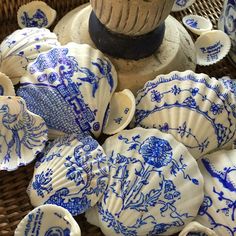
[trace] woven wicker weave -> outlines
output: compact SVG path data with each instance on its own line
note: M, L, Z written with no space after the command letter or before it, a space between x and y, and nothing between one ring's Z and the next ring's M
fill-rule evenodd
M15 229L20 220L32 209L26 193L26 189L31 178L33 169L33 165L29 165L29 166L21 168L17 171L9 173L2 171L0 174L0 236L8 236L13 235ZM30 1L28 0L0 0L0 40L17 28L16 13L19 6ZM184 11L172 14L179 20L185 15L190 14L197 14L209 17L216 28L218 16L219 17L223 3L223 0L198 0L192 6ZM236 69L232 66L227 57L223 61L215 65L208 67L198 67L196 72L204 72L211 76L219 77L220 76L229 75L236 79ZM62 17L65 13L79 5L88 1L81 0L47 0L46 2L55 9L58 11L58 18ZM88 224L83 216L77 217L77 219L82 230L82 235L89 236L101 236L103 235L100 230L93 226Z

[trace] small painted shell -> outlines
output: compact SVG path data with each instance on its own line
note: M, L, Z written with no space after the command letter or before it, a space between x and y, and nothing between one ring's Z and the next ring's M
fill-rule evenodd
M85 132L93 134L98 137L102 131L108 105L117 85L117 76L115 68L112 64L100 51L93 48L85 44L70 43L62 47L56 47L45 53L41 53L34 62L29 65L27 73L21 78L21 86L17 94L26 100L27 105L31 111L43 117L51 132L59 136L63 132L68 134Z
M53 33L47 29L41 28L43 29L35 28L25 28L20 30L17 30L10 35L1 43L0 48L1 54L0 67L0 71L6 74L13 82L13 84L17 84L21 76L26 72L28 64L36 59L39 53L47 51L52 48L61 44L57 40L57 36Z
M55 13L57 12L45 3L46 2L40 1L33 1L29 3L21 6L18 10L17 15L18 25L22 28L29 27L46 28L50 27L56 18L57 13Z
M203 17L199 15L188 15L184 17L183 17L182 21L186 28L188 29L192 32L198 35L200 35L206 32L211 31L213 26L211 22L208 18Z
M223 59L229 52L231 47L231 43L230 39L228 35L222 31L218 30L214 30L203 33L197 40L196 39L195 45L197 60L197 64L204 66L208 66L216 63Z
M236 126L236 105L235 95L219 81L204 74L197 74L191 71L173 72L169 74L159 76L154 80L147 82L142 90L139 91L136 100L135 126L141 126L147 128L156 128L163 132L171 133L176 139L187 147L193 156L197 159L203 155L217 149L231 146L235 138Z
M127 127L133 118L135 111L135 98L133 94L130 90L126 89L122 91L114 93L111 99L107 116L107 121L104 128L103 129L103 133L110 135L117 133L121 131Z
M236 158L235 160L236 153L236 149L232 150L222 150L205 156L198 161L199 167L204 178L205 185L204 186L204 200L200 208L196 221L207 227L208 227L215 231L217 235L228 236L232 236L236 234L235 222L236 220L236 213L235 209L236 203Z
M73 215L78 215L84 212L91 207L95 205L100 198L107 187L108 177L108 165L106 156L102 148L97 141L90 136L81 135L68 135L57 139L47 147L45 154L40 157L36 163L32 180L27 190L32 206L38 206L44 204L54 204L65 208Z
M11 80L10 81L9 77L4 74L5 73L0 72L0 96L15 96L15 92L14 87Z
M125 235L170 235L178 232L196 216L203 199L203 179L195 160L184 146L175 140L172 135L162 133L155 129L151 129L135 128L135 129L123 131L107 139L103 146L108 158L108 162L110 166L108 186L103 195L95 207L86 216L89 222L94 223L99 226L104 234L108 236Z
M54 205L46 204L36 208L30 212L24 217L18 225L15 231L14 236L31 235L36 235L35 233L36 231L38 236L57 236L81 236L80 227L70 213L65 209L61 207Z
M33 161L38 153L42 151L44 147L47 140L47 128L45 123L42 118L28 111L23 99L19 97L14 97L0 96L0 125L1 129L0 138L0 170L6 170L11 171L16 169L20 166L24 166Z

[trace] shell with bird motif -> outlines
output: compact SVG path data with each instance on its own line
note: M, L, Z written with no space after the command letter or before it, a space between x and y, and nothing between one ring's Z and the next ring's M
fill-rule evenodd
M32 180L28 187L27 191L32 205L37 206L45 204L54 204L65 208L73 215L81 214L91 207L95 205L102 195L107 186L108 178L108 166L106 156L102 148L97 141L90 136L73 134L74 135L67 135L54 140L46 149L45 153L40 157L36 163Z
M45 52L54 47L60 45L55 34L44 28L25 28L20 30L17 30L8 36L3 41L0 46L1 56L0 71L6 74L13 82L13 84L17 84L19 82L19 78L26 72L27 66L30 62L34 61L40 52Z
M135 129L123 131L107 139L103 146L104 150L107 154L108 162L110 166L108 187L97 204L86 216L89 222L94 223L99 226L105 235L114 236L119 234L124 235L170 235L179 231L196 216L203 199L203 179L195 160L184 146L175 140L172 135L162 133L158 130L152 129L135 128Z
M217 235L232 236L236 235L236 229L235 225L236 219L236 158L235 160L236 153L236 149L231 150L221 150L217 152L205 155L202 159L198 160L199 167L204 178L205 183L204 188L204 200L200 208L196 221L207 227L208 227L215 231Z
M1 129L0 134L0 170L6 170L11 171L16 169L20 166L24 166L33 161L38 153L41 152L44 147L47 140L47 128L45 123L42 118L28 111L25 103L23 99L19 97L0 96L0 125Z
M88 45L84 44L70 43L62 47L57 47L45 53L40 54L36 60L28 66L28 71L21 79L21 86L18 91L18 95L23 97L26 101L27 105L31 111L43 117L48 126L55 136L59 135L63 132L69 134L74 133L89 132L98 137L101 133L106 115L107 108L113 93L117 85L117 75L114 67L108 59L98 50L94 49Z
M230 89L225 87L222 82L203 74L197 74L191 71L173 72L169 74L157 76L155 80L147 82L142 90L139 91L136 100L135 125L147 128L156 128L164 132L172 134L177 140L185 145L196 159L205 154L216 149L227 147L231 147L235 138L236 126L236 101L235 96Z

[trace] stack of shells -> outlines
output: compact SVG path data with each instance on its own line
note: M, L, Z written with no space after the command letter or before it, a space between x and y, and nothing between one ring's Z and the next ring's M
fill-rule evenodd
M1 153L1 169L11 171L34 160L37 156L33 177L28 187L27 192L33 206L40 206L44 204L52 204L66 208L74 217L85 212L88 221L99 227L105 235L172 235L182 230L181 236L193 233L209 235L232 235L236 234L235 223L235 177L236 163L234 159L235 150L223 150L232 147L236 129L236 115L235 84L230 80L217 80L202 74L196 74L191 71L173 72L167 75L161 75L145 84L136 96L136 110L132 124L133 128L121 131L107 138L102 147L96 140L102 132L109 117L109 104L117 85L117 76L114 66L101 52L88 46L71 43L61 47L54 34L45 29L27 28L15 32L4 40L1 45L1 69L15 82L21 79L16 98L10 78L1 73L0 87L2 92L0 97ZM55 140L45 145L49 134L50 138ZM50 228L51 233L58 229ZM66 218L73 225L72 219Z

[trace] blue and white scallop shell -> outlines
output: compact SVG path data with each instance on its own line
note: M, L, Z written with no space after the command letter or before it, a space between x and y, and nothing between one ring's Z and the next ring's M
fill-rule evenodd
M65 209L61 207L54 205L46 204L36 208L30 212L24 217L18 225L15 231L14 236L23 236L21 235L27 236L31 235L31 236L35 235L40 236L80 236L81 234L80 227L70 213Z
M203 225L210 228L215 231L217 235L232 236L236 235L236 192L236 149L232 150L223 150L204 156L202 159L198 160L199 166L205 182L204 191L205 196L197 217L196 220Z
M38 206L44 204L54 204L66 208L73 215L78 215L84 212L91 207L95 205L102 195L107 186L108 178L108 166L106 156L101 146L91 136L77 135L69 135L57 139L48 147L46 152L36 163L32 180L27 190L30 200L33 206Z
M54 47L60 45L55 34L44 28L38 29L40 28L25 28L20 30L17 30L10 35L4 39L0 46L1 56L0 71L8 75L13 82L13 84L19 83L19 78L26 72L28 64L36 59L39 53L45 52Z
M91 133L98 137L101 133L107 108L113 93L117 85L117 75L114 67L108 59L98 50L94 49L88 45L84 44L70 43L62 47L57 47L45 53L40 54L36 60L28 66L28 71L21 79L21 86L18 91L18 95L24 98L30 110L44 118L48 126L52 130L67 133L67 134L84 132Z
M18 9L17 16L18 24L21 28L30 27L47 28L51 26L55 19L57 14L56 11L46 4L45 2L41 1L32 1L27 4L23 5Z
M100 227L103 233L108 236L123 235L170 235L179 231L196 216L203 199L203 179L195 160L184 146L175 140L172 135L162 133L155 129L150 129L136 128L131 130L123 131L107 139L103 146L109 160L110 168L108 187L99 201L96 208L91 211L98 215L96 218L93 214L87 214L87 218L89 222L93 222Z
M235 138L236 124L236 102L235 97L231 90L224 86L223 83L204 74L196 74L190 71L183 72L173 72L167 75L160 75L155 80L147 82L142 90L139 91L136 100L135 125L150 128L156 128L163 132L171 133L177 140L185 145L196 159L205 154L216 149L231 146Z
M11 96L0 96L0 170L6 170L11 171L16 169L20 166L24 166L33 161L38 153L42 151L44 147L47 140L47 127L45 123L42 118L28 111L25 103L23 99L19 97Z

